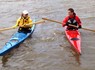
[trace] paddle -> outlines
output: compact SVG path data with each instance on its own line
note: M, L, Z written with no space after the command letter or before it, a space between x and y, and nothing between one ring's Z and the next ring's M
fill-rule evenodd
M32 23L34 24L38 24L46 22L44 21L46 20L41 20L36 22ZM32 24L27 24L24 26L28 25L27 26Z
M8 30L15 29L13 26L12 27L0 29L0 32ZM40 20L41 21L34 22L33 24L38 24L46 22L44 20ZM32 24L30 24L26 25L28 26Z
M54 20L46 18L41 18L44 20L45 20L58 23L61 24L63 23L55 20ZM80 28L82 29L90 31L95 32L95 30L93 30L85 28ZM69 26L71 26L77 28L79 27L69 24Z
M14 28L12 27L8 27L10 28L6 28L0 29L0 32L3 31L9 30Z

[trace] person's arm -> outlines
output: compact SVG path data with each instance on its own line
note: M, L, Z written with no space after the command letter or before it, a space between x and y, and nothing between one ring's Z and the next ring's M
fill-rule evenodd
M68 22L68 17L67 17L63 20L62 25L63 27L67 25L66 23Z
M80 19L77 15L76 18L76 19L78 23L78 28L82 28L82 24Z
M14 26L11 27L16 28L17 28L20 21L20 20L19 18Z
M32 27L33 23L33 22L29 17L29 21L28 19L29 23L24 26L26 27Z
M33 24L33 22L30 18L29 21L30 26L34 25Z

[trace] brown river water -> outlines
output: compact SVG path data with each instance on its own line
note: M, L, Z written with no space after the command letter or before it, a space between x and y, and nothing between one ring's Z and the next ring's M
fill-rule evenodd
M82 55L80 56L76 55L74 51L71 49L71 45L70 44L67 40L65 36L64 29L60 24L46 21L45 23L37 25L35 30L32 36L33 37L26 40L26 41L17 48L12 51L12 53L8 59L8 60L5 67L2 67L1 58L3 57L0 57L0 70L95 70L95 32L92 32L80 29L79 31L80 31L82 39ZM37 18L35 19L39 20L43 17L45 17L53 19L60 21L64 20L63 19L67 14L67 9L71 7L74 8L77 14L81 18L83 25L83 27L95 30L95 0L0 0L0 28L9 27L15 24L15 23L17 19L20 15L23 10L27 9L30 13L30 15L32 19ZM18 29L13 29L15 30L11 30L5 31L0 33L0 48L4 46L4 45L17 30Z

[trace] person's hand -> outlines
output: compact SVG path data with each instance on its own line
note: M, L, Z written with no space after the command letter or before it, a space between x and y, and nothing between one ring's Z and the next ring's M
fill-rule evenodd
M82 27L83 26L79 25L78 29L81 29Z
M12 26L13 30L14 29L18 28L16 26Z
M27 24L22 27L26 28L31 28L32 26L32 24Z
M20 27L25 27L25 25L20 25Z
M67 21L66 26L69 26L70 23L68 22Z

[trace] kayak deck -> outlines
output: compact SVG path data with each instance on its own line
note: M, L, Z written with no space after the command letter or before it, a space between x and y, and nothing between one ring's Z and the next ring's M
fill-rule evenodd
M2 56L9 52L10 50L18 46L25 40L34 32L35 26L34 24L30 30L30 32L25 33L27 32L16 32L12 37L5 45L5 46L0 49L0 56Z
M78 30L66 30L65 33L68 40L71 44L77 53L81 54L81 39L80 34Z

